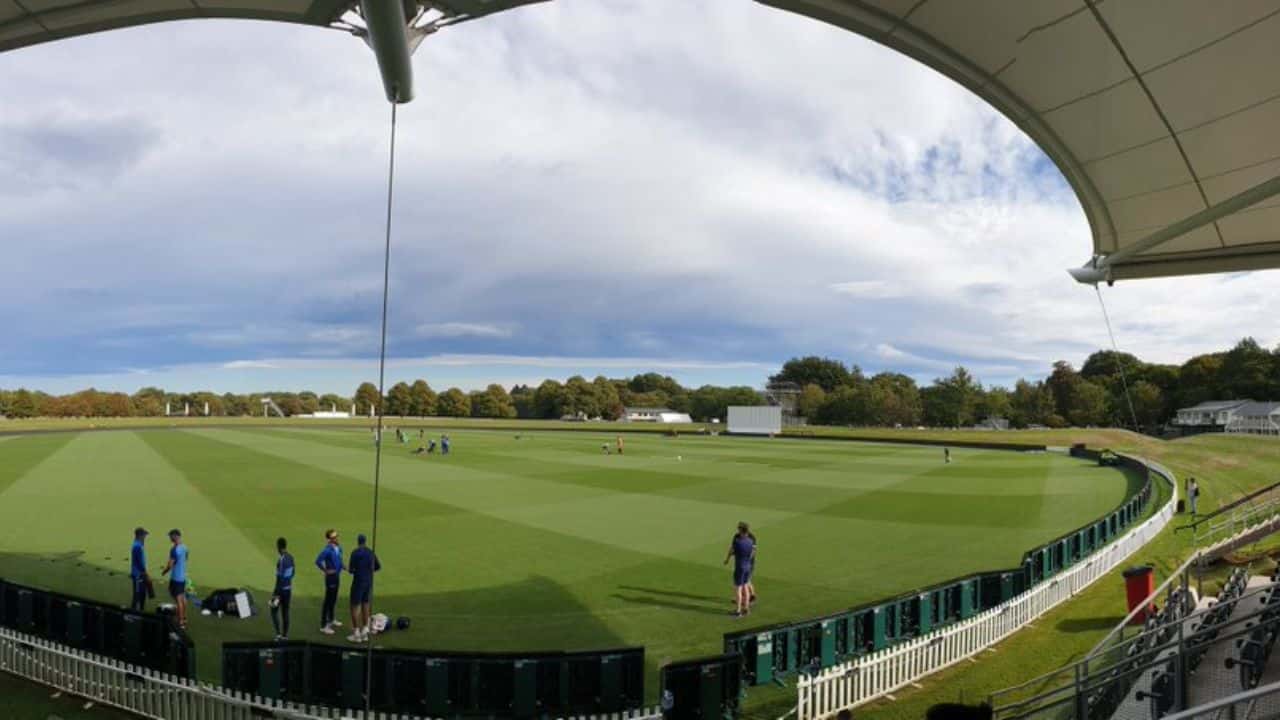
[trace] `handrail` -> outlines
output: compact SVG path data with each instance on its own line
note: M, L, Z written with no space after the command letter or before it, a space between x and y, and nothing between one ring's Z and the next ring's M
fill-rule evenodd
M1164 716L1163 720L1192 720L1234 705L1255 701L1273 694L1280 694L1280 681L1231 695L1173 714Z
M1151 601L1158 597L1174 582L1183 577L1193 563L1198 562L1202 555L1201 551L1197 551L1176 569L1154 590L1139 603L1100 641L1094 646L1081 662L1086 662L1100 654L1111 639L1118 634L1122 633L1140 613L1144 612L1150 607Z

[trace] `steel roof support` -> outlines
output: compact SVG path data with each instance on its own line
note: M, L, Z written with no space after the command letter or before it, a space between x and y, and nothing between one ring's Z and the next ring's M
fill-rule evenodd
M1111 267L1129 258L1152 249L1229 215L1280 194L1280 176L1276 176L1255 186L1155 232L1108 255L1096 256L1081 267L1068 269L1069 274L1081 284L1094 284L1104 281L1111 282Z
M375 55L387 98L391 103L406 103L413 99L414 93L408 23L402 3L386 0L360 0L361 13L367 26L367 41Z

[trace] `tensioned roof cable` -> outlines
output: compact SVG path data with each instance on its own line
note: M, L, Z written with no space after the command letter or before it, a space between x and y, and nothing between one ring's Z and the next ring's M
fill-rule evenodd
M1119 369L1124 394L1135 432L1141 432L1130 394L1124 367L1110 321L1108 312L1099 286L1095 283L1095 288L1111 343L1116 363Z
M374 489L370 549L376 554L377 543L379 499L385 397L385 378L389 291L389 275L395 166L395 148L397 121L397 102L391 102L390 133L384 251L384 269L382 301L377 405L375 439ZM366 695L365 702L366 712L372 712L372 697L373 651L372 632L366 634ZM353 628L352 632L358 632L360 628Z

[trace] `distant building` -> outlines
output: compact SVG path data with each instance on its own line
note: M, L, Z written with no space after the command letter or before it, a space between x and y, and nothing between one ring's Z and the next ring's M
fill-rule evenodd
M1206 401L1192 407L1179 409L1173 421L1173 425L1179 428L1183 435L1211 432L1224 432L1237 411L1253 401L1247 400L1228 400L1226 401Z
M300 414L293 417L300 418L331 419L347 418L356 417L354 404L349 411L336 411L336 405L331 405L330 410L317 410L316 412L308 414Z
M652 408L634 407L625 409L620 419L624 422L680 423L693 423L692 419L689 414L677 412L667 408Z
M998 416L990 416L975 424L974 429L979 430L1008 430L1010 426L1008 419Z
M1226 427L1226 432L1234 434L1280 435L1280 402L1248 402L1233 410L1231 418Z

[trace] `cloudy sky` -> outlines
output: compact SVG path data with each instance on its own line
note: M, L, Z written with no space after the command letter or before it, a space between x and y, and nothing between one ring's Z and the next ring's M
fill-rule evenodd
M854 35L743 0L559 0L448 29L424 41L415 58L419 99L401 108L390 327L390 380L423 376L439 387L658 370L690 383L760 383L782 361L795 354L829 354L873 371L893 368L927 380L963 363L989 384L1044 374L1056 358L1078 362L1108 342L1094 292L1066 276L1090 254L1089 228L1065 180L1029 140L976 97L931 70ZM150 383L176 390L308 389L347 392L375 374L388 113L372 55L358 40L339 32L269 23L197 20L119 31L0 54L0 385L66 391L89 386L130 391ZM1268 346L1280 340L1275 274L1129 282L1104 290L1122 347L1152 361L1176 362L1251 334Z

